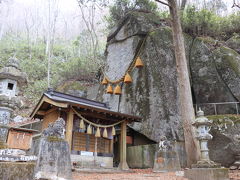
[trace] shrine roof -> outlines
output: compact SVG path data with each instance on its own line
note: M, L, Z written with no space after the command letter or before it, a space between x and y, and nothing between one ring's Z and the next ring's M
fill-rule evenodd
M38 112L42 111L46 111L49 110L49 104L52 106L64 109L66 109L70 107L75 107L79 110L81 110L89 114L90 112L100 114L107 116L107 115L112 117L112 119L121 120L125 119L131 122L134 121L139 121L142 119L138 116L127 114L122 113L110 110L106 103L104 103L84 98L71 95L51 90L49 90L43 94L40 100L34 109L30 116L32 118L40 118L36 116Z

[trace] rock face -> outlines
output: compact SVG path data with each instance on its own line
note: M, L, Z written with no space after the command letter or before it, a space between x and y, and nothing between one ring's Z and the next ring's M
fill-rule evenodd
M155 141L159 142L160 137L164 135L169 140L184 141L182 126L180 118L178 94L176 68L171 29L167 26L151 13L135 12L130 12L112 31L108 37L106 52L106 66L104 70L105 75L112 80L116 80L123 77L129 65L136 56L140 56L144 64L143 68L135 68L131 73L133 81L130 85L121 84L122 92L121 96L106 94L105 91L106 87L100 86L97 99L101 101L108 102L112 110L142 116L142 123L131 123L131 127ZM231 46L234 50L215 41L207 38L192 38L184 33L186 52L187 57L193 97L193 101L204 110L205 114L216 114L214 113L227 114L236 113L236 104L221 105L217 105L215 109L213 105L202 105L202 103L237 102L240 100L240 57L234 44L230 39L226 44ZM223 140L217 138L220 142Z
M239 159L240 149L240 140L239 136L240 132L240 126L239 119L240 121L239 115L219 115L217 116L209 116L209 119L213 120L214 124L211 130L211 134L213 135L213 139L209 141L208 146L210 151L209 152L210 159L211 159L227 167L231 166L233 163Z
M140 52L140 55L144 62L144 67L140 69L134 69L131 75L133 79L133 83L129 85L123 85L122 91L122 96L111 95L103 93L105 87L101 87L99 99L109 103L112 110L138 115L143 118L142 124L133 124L132 127L158 142L159 137L164 135L169 139L183 140L183 135L180 121L178 105L177 80L174 55L172 44L171 29L162 25L160 21L155 21L156 17L152 14L148 14L135 12L126 17L120 27L108 37L108 43L106 51L107 65L105 71L106 75L113 80L122 77L135 56L144 38L145 42Z
M206 39L200 38L196 38L193 42L191 46L191 50L189 56L189 69L190 67L192 85L195 103L199 104L204 103L234 102L239 101L239 92L238 90L240 85L239 82L240 80L239 76L240 56L237 52L227 47L223 46L217 47L213 47ZM231 105L218 105L216 108L217 113L223 114L227 114L236 113L236 108L235 104ZM206 114L215 114L214 105L200 105Z

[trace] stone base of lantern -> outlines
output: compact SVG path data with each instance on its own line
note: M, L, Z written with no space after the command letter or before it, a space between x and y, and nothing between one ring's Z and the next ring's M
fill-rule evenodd
M198 164L194 164L190 167L195 168L220 168L221 166L221 165L212 161L208 160L201 160L196 163Z
M185 170L184 173L184 177L188 178L190 180L229 180L228 169L226 168L192 168L194 169Z

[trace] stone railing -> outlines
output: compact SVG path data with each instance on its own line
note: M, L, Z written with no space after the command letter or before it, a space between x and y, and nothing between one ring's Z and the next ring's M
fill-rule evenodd
M213 115L230 114L237 114L238 116L240 109L240 102L221 102L217 103L204 103L194 104L195 113L196 112L197 112L200 107L203 111L204 111L206 115Z

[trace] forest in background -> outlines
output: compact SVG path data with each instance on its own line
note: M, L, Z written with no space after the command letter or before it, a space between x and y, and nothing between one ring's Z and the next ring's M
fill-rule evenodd
M20 15L11 15L16 9L16 5L14 0L2 0L0 6L1 10L0 31L0 50L1 56L0 67L4 66L9 58L13 56L19 59L22 70L28 74L29 83L24 94L30 101L36 102L41 94L49 87L65 92L71 89L84 91L89 86L95 83L99 80L100 72L100 67L104 66L104 52L106 41L106 37L110 30L118 21L122 17L131 10L138 10L156 13L160 19L168 21L169 15L166 9L153 1L145 0L116 0L110 4L106 1L82 0L75 0L76 4L76 12L70 15L62 13L59 4L59 0L47 0L43 1L35 0L35 4L27 6L22 12L22 20L18 23L12 20ZM233 1L206 0L201 3L197 0L186 1L182 0L179 4L182 10L181 16L183 31L193 36L200 36L209 37L218 41L225 41L234 36L239 38L240 32L240 17L239 8L231 8Z

